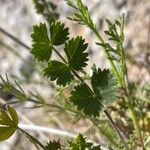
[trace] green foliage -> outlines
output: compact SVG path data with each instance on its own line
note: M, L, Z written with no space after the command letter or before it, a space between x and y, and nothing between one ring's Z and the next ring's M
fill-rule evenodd
M115 23L111 23L110 20L106 19L106 22L108 26L108 30L104 31L108 38L108 40L112 41L115 44L109 44L108 42L96 43L101 46L108 51L109 55L110 54L108 59L112 60L118 63L123 63L121 62L123 58L122 59L123 55L122 57L123 54L122 49L122 45L124 38L123 31L122 31L123 29L124 18L120 18L123 19L123 21L121 20L116 20Z
M117 81L113 75L108 69L101 70L99 67L98 71L95 67L93 70L93 74L91 78L91 84L94 91L94 94L89 88L86 84L82 84L75 87L71 94L70 100L72 101L74 105L76 105L78 110L83 110L84 114L85 114L91 117L91 116L95 117L99 116L100 111L102 110L103 106L108 105L113 101L115 101L117 98L119 90L118 87Z
M95 95L97 95L97 96L101 102L102 104L107 105L105 104L109 104L113 101L116 101L118 94L119 90L118 88L118 84L116 79L110 71L111 70L106 69L102 70L99 68L100 69L93 68L93 74L91 80L92 87L94 91Z
M47 65L47 66L44 70L44 75L48 77L52 81L57 80L56 84L65 86L68 83L74 78L71 72L75 70L80 71L87 65L86 61L88 61L87 55L89 54L84 51L87 49L87 44L83 42L85 42L85 40L78 36L78 37L68 40L68 34L69 36L68 28L64 28L64 24L63 24L58 21L55 21L49 24L50 32L50 39L48 36L48 31L45 24L40 24L40 26L34 26L32 35L31 36L33 40L33 42L31 52L34 57L39 61L49 61L51 57L52 51L53 50L58 54L65 63L65 64L61 62L57 61L50 61ZM54 47L54 46L58 46L64 44L65 42L65 46L64 51L67 57L68 61L68 62L64 59Z
M49 141L45 147L45 150L61 150L61 145L59 140L57 141Z
M123 86L124 82L123 84L122 77L123 77L122 73L123 71L125 75L125 65L123 56L124 57L122 49L123 49L122 43L123 41L123 32L124 20L122 20L122 25L117 19L116 23L120 28L120 32L119 34L115 25L115 32L114 30L113 32L114 28L113 28L109 26L109 31L106 31L106 33L110 31L111 36L112 35L110 39L114 39L118 36L116 35L121 35L122 39L121 42L118 42L118 40L115 44L119 45L119 49L121 52L121 54L112 47L111 47L109 43L105 42L105 41L99 33L97 28L95 24L92 20L88 11L88 8L83 4L81 0L76 0L76 2L73 2L73 0L67 0L68 5L74 8L74 14L73 18L68 17L70 18L69 19L79 23L80 24L86 25L95 35L98 39L99 43L98 41L97 44L102 46L108 60L112 68L112 71L113 73L116 77L117 78L120 85ZM120 64L121 68L117 69L118 65L115 65L113 60L116 60L116 58L119 62L119 66ZM119 69L123 69L121 71ZM121 72L121 76L120 73L120 71ZM116 57L117 54L117 59Z
M71 95L70 100L74 103L72 104L76 105L78 110L83 110L84 114L89 116L92 117L92 116L95 117L99 116L99 113L102 109L102 105L101 103L97 98L85 84L82 84L77 86L73 89L75 90L71 92Z
M46 69L45 67L44 74L45 76L50 77L50 80L53 81L57 79L57 82L55 82L59 85L63 85L64 86L68 83L74 78L72 74L71 75L71 71L69 67L65 64L58 61L51 61L48 65Z
M86 61L88 61L87 57L88 55L89 54L84 52L87 48L87 44L83 43L85 42L85 40L78 36L78 37L70 39L65 45L65 46L64 50L68 59L68 63L71 68L77 71L83 70L81 69L87 65Z
M70 146L69 150L87 150L85 149L92 150L101 150L100 146L99 145L95 146L94 145L92 142L88 142L87 143L86 138L84 138L82 134L79 134L77 138L73 141L69 141L69 148Z
M87 25L89 28L93 29L93 26L95 29L95 26L91 18L87 7L83 4L81 0L76 0L76 2L73 2L73 0L67 0L67 4L76 10L76 12L75 12L73 17L72 18L68 17L69 19L77 22L80 24Z
M34 57L39 61L48 61L50 59L52 52L52 45L48 36L46 24L41 23L39 26L33 26L33 33L31 34L32 40L32 47L31 52Z
M68 38L68 28L64 28L64 24L63 24L58 21L54 22L49 24L49 29L51 30L48 30L45 23L43 25L42 23L38 26L33 26L33 33L31 35L32 39L32 43L31 54L39 61L49 61L49 60L51 57L53 46L57 46L63 44ZM49 39L48 33L50 33L50 37Z
M68 33L69 28L64 28L64 24L62 24L62 23L58 21L55 21L51 23L50 26L50 37L52 45L57 46L61 45L65 43L65 40L66 42L69 38L68 39L69 31Z
M107 19L108 30L104 32L108 38L108 42L102 38L90 16L88 9L82 2L81 0L67 0L67 3L75 10L73 18L68 18L90 28L99 40L97 44L101 46L106 54L111 66L111 70L105 68L103 70L95 66L92 68L93 74L86 80L84 77L89 75L83 69L87 66L88 54L86 51L88 45L80 35L75 38L69 38L69 28L65 28L64 24L51 18L51 12L49 9L49 3L45 0L33 0L38 13L49 16L48 25L42 23L38 26L33 26L33 33L31 34L32 40L32 44L31 53L35 59L44 63L43 74L52 81L56 81L56 85L63 85L62 89L68 88L68 94L65 98L60 96L63 100L69 97L69 100L56 105L48 102L39 94L35 94L31 93L28 97L16 81L17 88L10 83L6 75L6 82L0 75L2 82L0 85L0 92L3 91L14 96L16 99L24 101L27 100L36 104L36 107L40 107L45 106L52 110L51 107L63 112L69 111L75 114L79 118L83 117L91 121L110 142L115 146L118 144L118 149L129 149L134 147L134 149L142 147L144 150L147 143L149 134L145 133L144 131L149 132L149 116L145 116L145 109L142 113L141 110L149 100L146 98L150 97L148 93L150 88L144 90L145 95L141 93L144 91L138 91L132 87L128 80L127 70L123 46L124 36L123 30L124 22L124 15L121 20L122 21L117 20L113 23ZM49 141L46 146L42 144L35 138L25 131L18 127L18 119L16 111L13 107L8 106L7 112L1 109L0 112L0 141L8 139L15 131L17 129L29 139L31 143L33 143L37 149L52 150L66 149L60 143L60 141ZM88 142L80 133L79 136L74 140L68 142L68 150L101 150L100 146L95 146L92 142ZM116 141L113 139L114 133L112 129L114 129L122 142L121 145L119 140ZM61 60L51 59L52 52L55 52ZM101 121L99 117L102 110L107 118ZM111 112L119 113L116 120L112 119ZM64 57L56 47L62 45L63 53L67 57ZM118 97L123 104L115 103L117 107L111 106L113 102L118 100ZM129 126L133 130L132 133L124 133ZM144 122L140 128L137 116ZM128 118L126 111L130 112ZM127 121L131 122L126 126ZM52 5L53 9L55 9L55 5ZM128 137L132 134L133 138ZM141 129L142 127L143 135L141 133ZM113 128L109 128L111 124ZM138 107L133 106L138 104ZM149 104L146 108L149 109ZM82 76L83 73L86 76ZM141 102L138 100L144 100ZM146 142L144 143L143 138Z
M115 21L115 23L110 23L112 22L108 19L106 19L106 22L108 26L108 30L106 31L104 31L107 36L108 34L109 40L111 40L119 43L120 42L123 40L122 37L123 39L121 31L120 34L117 29L118 28L122 27L121 26L121 22L118 20Z
M14 108L10 106L7 106L7 112L5 111L1 108L0 111L0 141L6 140L12 136L18 127L18 117L16 112Z
M0 91L2 91L15 97L17 97L15 98L21 101L23 101L27 100L27 97L23 90L17 82L15 80L15 85L14 85L11 83L10 83L8 78L6 74L6 80L0 75L1 82L0 83Z

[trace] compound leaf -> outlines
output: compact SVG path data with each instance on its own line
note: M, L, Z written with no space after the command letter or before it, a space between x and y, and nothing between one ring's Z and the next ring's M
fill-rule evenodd
M69 31L68 33L69 29L70 28L64 28L64 24L62 24L62 23L58 21L55 21L51 23L50 27L50 31L51 43L53 43L53 45L57 46L65 43L65 40L66 42L69 38L68 39Z
M51 142L53 141L48 142L46 146L45 145L45 150L60 150L61 149L61 145L59 140L57 141L55 141Z
M70 100L74 103L72 104L76 105L78 110L83 110L84 114L88 116L93 117L91 116L95 117L99 116L99 112L101 111L102 107L102 105L96 96L94 95L93 94L90 90L85 84L80 84L82 85L75 86L74 91L71 92L71 95Z
M33 26L33 33L31 35L32 39L32 43L31 54L39 61L48 61L50 59L52 52L52 45L48 36L47 31L46 24L41 23L39 26Z
M119 92L117 80L116 79L110 71L111 70L107 69L101 70L99 67L98 71L95 67L93 70L93 74L91 80L92 87L95 93L99 98L101 101L101 103L105 104L109 104L113 101L117 99L118 93Z
M18 126L18 117L16 112L14 108L10 106L7 107L8 113L7 113L3 110L1 108L0 113L0 141L6 140L13 135L16 130Z
M77 71L81 70L83 70L81 69L87 65L86 61L88 61L88 57L87 59L88 53L83 52L87 49L87 44L83 42L85 42L84 38L83 40L82 37L78 36L75 38L73 38L66 43L65 46L65 50L64 48L67 57L69 66L72 68Z
M32 39L32 43L31 54L39 61L49 61L49 60L51 57L53 46L57 46L63 44L67 39L68 41L68 37L69 31L68 33L68 28L64 28L64 24L63 24L58 21L53 21L53 22L49 24L49 25L50 32L48 29L47 30L46 24L41 23L39 26L33 26L33 33L31 35ZM50 39L49 36L48 37L49 31L50 33Z
M57 61L53 60L55 61L50 61L50 64L49 62L47 68L44 69L44 75L50 78L51 81L57 80L57 82L55 82L59 85L63 85L64 86L73 79L73 74L72 76L71 71L69 67L65 64L58 61Z

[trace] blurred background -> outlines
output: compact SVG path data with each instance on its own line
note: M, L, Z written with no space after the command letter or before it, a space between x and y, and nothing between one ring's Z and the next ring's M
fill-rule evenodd
M36 12L35 6L32 0L0 0L0 75L5 78L6 74L8 75L10 81L16 80L27 93L30 91L35 92L40 92L44 98L51 102L56 96L56 91L59 89L53 83L49 83L46 79L42 77L42 72L41 65L37 64L32 58L29 52L31 45L31 39L30 35L32 31L32 26L41 22L45 22L45 16L42 15ZM125 16L125 40L124 45L127 56L128 70L129 80L136 83L141 87L145 87L150 81L150 0L84 0L84 3L88 6L90 13L100 32L104 37L103 31L106 30L106 26L105 19L107 18L113 21L113 20L118 19L124 12ZM23 114L23 118L21 118L21 122L30 123L43 126L52 127L70 132L75 134L79 132L92 135L89 137L95 141L104 140L103 138L99 139L97 134L95 134L95 129L92 128L90 123L86 120L72 121L76 117L66 113L65 114L57 115L51 110L35 109L28 109L34 105L30 103L16 105L18 111ZM58 18L68 26L70 27L71 36L82 35L89 44L88 50L90 54L89 59L89 65L86 70L90 69L93 63L97 64L100 68L109 67L108 63L103 52L95 43L97 40L90 30L82 26L75 24L67 19L72 12L72 9L68 7L65 0L50 0L52 7L52 15ZM34 149L31 144L19 134L17 132L12 138L0 144L0 149L5 150L9 150ZM48 136L50 139L61 138L60 136L47 135L40 133L36 133L42 141ZM4 101L8 101L14 97L1 92L0 91L0 96ZM68 94L66 90L64 94ZM50 117L42 117L45 115Z

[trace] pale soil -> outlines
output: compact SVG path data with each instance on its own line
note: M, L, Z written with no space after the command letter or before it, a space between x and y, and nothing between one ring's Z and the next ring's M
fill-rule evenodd
M148 42L148 36L150 28L150 0L98 0L90 0L86 0L86 3L89 8L92 15L94 19L99 27L100 32L107 28L105 23L103 19L108 18L111 20L117 18L124 12L126 16L125 35L125 46L129 54L133 57L134 61L132 61L133 64L128 65L129 73L130 80L142 83L142 85L150 81L150 58L146 59L150 54L150 42ZM0 0L0 26L7 31L20 39L25 43L30 46L31 42L30 34L32 29L32 25L44 20L42 17L36 14L31 0ZM29 52L22 47L18 45L8 38L0 33L0 42L6 43L4 47L1 43L0 46L0 74L3 75L6 73L10 75L20 76L19 69L18 69L22 64L22 59L15 55L11 51L19 53L23 59L29 57ZM58 3L58 8L61 13L60 17L66 24L70 26L71 30L71 37L77 34L85 36L87 42L90 42L91 45L89 49L91 53L89 69L94 62L99 66L104 68L108 65L103 53L95 44L96 38L92 35L90 31L82 26L77 26L66 20L65 18L71 10L68 8L63 0L53 0L57 5ZM71 125L66 128L66 122L61 121L58 117L53 116L50 122L49 126L71 131L75 133L82 131L86 133L89 132L93 133L94 131L89 129L92 124L84 122L86 124L85 128L82 121L76 125ZM27 117L37 124L45 125L48 121L44 118L42 116L38 116L43 119L37 120L37 114L41 111L31 112L29 115L28 111L24 111ZM0 149L5 150L14 149L12 140L18 138L15 135L12 139L7 142L0 144ZM23 86L27 91L33 89L34 85ZM39 75L35 75L37 79L41 79ZM41 87L39 84L38 88L39 92ZM49 91L44 93L50 95ZM60 119L65 120L62 115ZM96 136L91 138L98 139ZM30 147L29 145L28 149L33 149ZM26 149L25 146L21 149ZM27 141L24 138L23 141ZM23 145L28 144L24 143Z

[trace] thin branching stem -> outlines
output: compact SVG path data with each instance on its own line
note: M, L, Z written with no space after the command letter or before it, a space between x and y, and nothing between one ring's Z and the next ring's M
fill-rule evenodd
M109 59L108 60L111 66L112 70L119 82L122 87L123 84L121 78L115 65L113 61L114 60ZM96 28L92 28L92 30L100 42L100 43L104 43L104 40L103 39L98 32ZM108 59L109 58L110 58L110 55L108 51L104 48L104 51Z
M132 101L132 97L131 95L132 93L129 87L129 83L127 70L126 59L124 52L123 46L123 42L121 45L122 59L122 63L123 69L122 67L123 71L122 69L123 77L122 76L123 80L123 87L126 91L128 97L127 98L129 101L128 107L131 117L134 127L135 128L138 140L141 145L143 149L143 150L145 149L144 146L143 138L141 132L138 122L137 116L136 115L134 111L134 109L131 102ZM124 13L122 17L121 29L119 30L121 30L122 42L124 39Z

